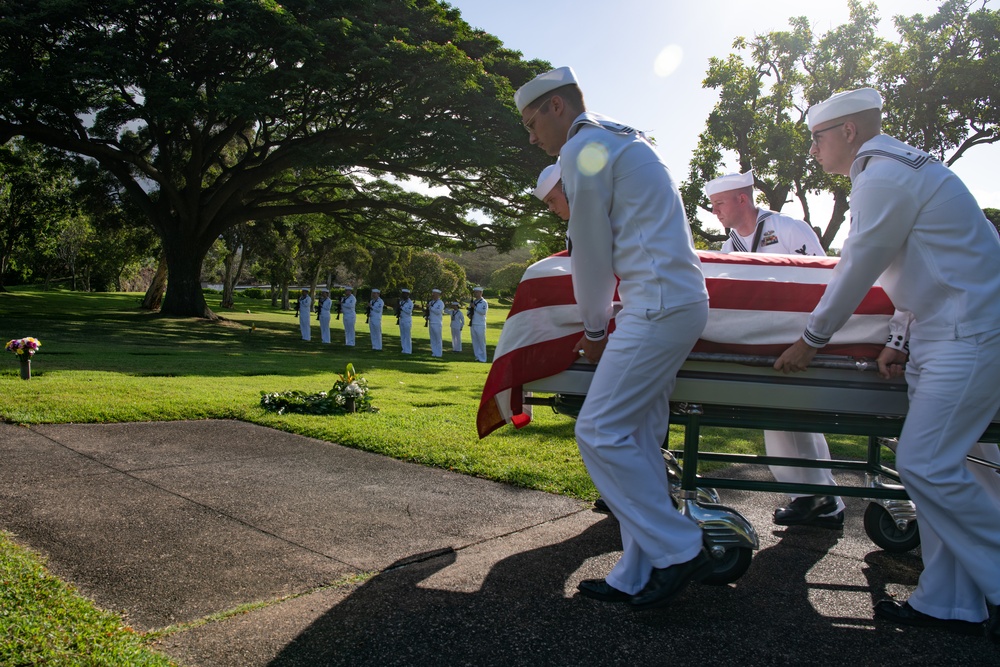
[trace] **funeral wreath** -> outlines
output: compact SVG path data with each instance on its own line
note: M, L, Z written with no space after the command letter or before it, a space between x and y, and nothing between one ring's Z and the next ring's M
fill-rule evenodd
M360 412L378 412L377 408L373 406L367 380L355 371L353 364L348 363L344 373L339 375L330 391L323 391L311 394L302 391L292 390L282 392L262 393L260 404L264 408L279 414L290 413L313 414L330 414Z

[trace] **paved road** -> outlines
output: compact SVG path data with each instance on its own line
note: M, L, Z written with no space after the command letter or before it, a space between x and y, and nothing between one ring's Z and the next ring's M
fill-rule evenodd
M921 568L918 554L886 555L869 542L861 527L862 501L848 499L849 517L844 533L811 528L778 528L769 523L778 496L726 490L723 501L739 509L757 527L762 544L747 575L728 587L692 586L667 609L641 613L575 596L577 581L606 574L621 548L614 520L575 500L435 470L239 422L202 421L105 425L0 426L0 526L49 557L50 568L106 608L122 611L133 626L143 630L177 626L157 647L184 665L655 665L688 662L723 665L1000 665L1000 649L982 639L888 626L871 618L872 601L891 594L906 598ZM257 601L265 604L248 611L224 613Z

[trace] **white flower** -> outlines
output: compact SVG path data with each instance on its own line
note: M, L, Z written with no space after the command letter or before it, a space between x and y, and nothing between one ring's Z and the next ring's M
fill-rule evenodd
M364 395L365 389L356 382L350 382L340 393L346 397L351 397L358 398Z

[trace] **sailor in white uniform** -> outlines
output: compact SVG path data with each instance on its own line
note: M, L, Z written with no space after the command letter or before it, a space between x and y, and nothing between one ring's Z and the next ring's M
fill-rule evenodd
M473 288L473 298L470 305L470 323L471 339L474 355L477 362L487 362L486 339L486 323L488 304L483 295L483 288L478 286Z
M452 352L460 353L463 349L462 344L462 332L465 322L465 317L461 309L460 303L456 301L451 303L449 313L451 317L450 325L451 331Z
M357 299L353 293L353 287L344 287L345 293L341 306L346 346L355 346L356 305Z
M377 351L382 351L382 318L384 307L384 302L380 296L380 290L376 288L371 290L371 299L369 303L370 310L369 317L371 344L372 350Z
M531 143L560 158L563 185L569 202L574 292L586 331L574 350L597 366L575 428L580 451L591 477L620 524L623 554L606 579L583 580L578 586L582 595L611 602L627 602L637 610L666 604L691 581L702 579L713 571L712 559L703 548L701 530L672 507L660 447L668 431L669 399L677 373L707 323L708 305L706 286L677 187L661 157L641 132L587 111L572 69L564 67L540 75L517 90L515 100ZM617 275L622 306L613 335L607 336Z
M299 321L302 340L307 341L311 341L311 312L312 300L307 289L302 289L300 297L297 302L297 312Z
M706 184L705 191L712 205L712 211L730 234L722 248L723 253L735 252L795 254L807 256L825 256L825 252L814 230L804 221L757 207L754 201L754 177L752 171L718 177ZM845 505L841 498L830 495L791 494L791 503L775 511L773 521L779 525L799 525L806 524L835 529L843 527ZM817 460L831 458L828 445L823 434L764 430L765 452L771 456ZM774 477L778 482L834 486L836 482L830 469L769 466Z
M330 334L330 323L332 302L329 291L322 291L319 307L318 318L321 330L321 342L327 344L331 343Z
M414 307L414 303L410 297L410 290L407 288L402 288L397 312L397 316L400 332L400 341L402 354L412 354L412 315Z
M564 221L568 221L570 217L569 206L562 188L561 175L561 169L558 160L554 164L547 166L540 174L533 194L547 206L548 210Z
M996 265L1000 252L1000 238L960 178L930 155L881 133L881 96L870 88L839 93L809 109L807 119L814 140L810 152L827 172L851 177L851 228L838 266L801 339L780 356L774 367L785 372L803 370L848 318L877 278L909 326L898 338L894 335L878 359L882 376L899 375L907 353L900 347L908 335L909 355L905 369L910 404L897 448L897 469L918 513L924 569L908 601L883 600L875 605L875 616L897 624L941 628L981 636L988 603L1000 605L1000 475L971 472L965 455L976 452L996 459L997 446L976 443L1000 407L1000 276ZM1000 629L995 613L987 633L1000 643Z
M441 299L441 289L433 288L431 298L428 304L428 323L431 352L431 356L439 358L443 356L442 326L443 321L444 303Z

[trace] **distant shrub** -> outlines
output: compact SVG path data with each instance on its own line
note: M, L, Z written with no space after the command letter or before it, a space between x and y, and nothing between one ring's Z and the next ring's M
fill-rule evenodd
M255 299L271 299L271 290L257 287L252 287L241 290L237 293L246 298Z

